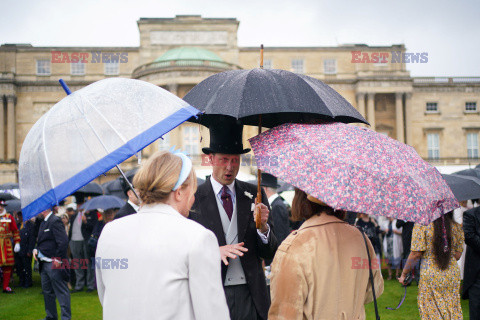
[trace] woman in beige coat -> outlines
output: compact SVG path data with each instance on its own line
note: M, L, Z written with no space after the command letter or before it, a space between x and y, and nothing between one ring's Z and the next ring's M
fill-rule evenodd
M364 239L359 230L343 221L343 212L335 211L319 200L307 195L303 191L296 189L292 209L292 216L295 220L306 219L299 230L295 231L286 238L278 249L272 264L271 292L272 302L269 312L269 320L284 319L292 320L299 319L365 319L365 312L364 305L373 301L372 287L369 280L368 257ZM367 237L368 247L372 263L372 269L376 296L377 298L383 293L383 280L373 247Z

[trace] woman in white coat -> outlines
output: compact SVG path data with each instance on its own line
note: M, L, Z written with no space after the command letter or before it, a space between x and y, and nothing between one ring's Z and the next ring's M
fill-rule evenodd
M98 242L95 264L99 299L103 307L103 320L113 319L209 319L229 319L229 313L221 281L221 263L217 240L213 233L197 223L186 218L193 203L197 180L190 159L182 154L173 154L165 151L154 154L136 174L133 182L142 202L139 212L121 219L117 219L105 226Z

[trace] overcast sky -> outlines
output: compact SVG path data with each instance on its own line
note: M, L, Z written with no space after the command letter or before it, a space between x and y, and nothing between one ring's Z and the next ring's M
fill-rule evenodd
M235 18L240 21L238 36L238 46L257 46L263 43L266 47L271 46L332 46L348 43L362 43L370 45L387 45L404 43L409 52L428 52L428 64L409 64L407 68L413 76L480 76L480 0L413 0L391 1L369 0L358 1L348 0L196 0L131 0L63 0L0 0L0 43L30 43L35 46L139 46L139 36L136 21L141 17L172 17L176 15L197 14L210 18Z

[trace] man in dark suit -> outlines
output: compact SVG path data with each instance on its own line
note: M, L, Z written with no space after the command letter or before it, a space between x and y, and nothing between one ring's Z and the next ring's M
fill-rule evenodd
M122 176L120 180L122 185L122 187L124 192L128 199L127 203L117 212L114 219L121 218L138 212L139 208L140 201L135 194L135 193L131 187L133 180L133 178L137 170L132 170L127 172L126 176L129 182L128 184Z
M463 217L463 227L465 235L465 242L467 246L465 261L465 267L464 280L462 294L462 299L469 299L470 319L480 319L480 207L479 207L465 211Z
M19 285L27 288L32 286L32 256L36 241L35 236L35 226L32 220L23 221L22 213L21 211L16 213L17 221L17 225L19 229L20 237L20 250L16 256L16 262L17 274L19 278Z
M242 140L242 126L230 123L222 123L210 129L210 148L203 148L203 152L208 155L208 161L212 164L213 172L206 182L198 188L194 205L189 217L215 233L219 244L222 260L222 276L227 302L232 320L250 320L261 319L266 320L270 303L261 259L272 259L278 246L277 241L273 233L273 224L269 216L269 210L266 194L262 192L262 203L256 205L261 211L261 228L257 230L254 219L255 199L257 192L256 186L236 180L240 164L240 154L248 152L250 149L243 149Z
M67 284L68 278L68 274L61 262L67 258L68 238L64 226L60 218L54 215L51 210L47 210L41 213L44 219L40 226L37 241L37 245L33 252L34 259L39 261L39 267L41 278L42 289L44 297L46 315L46 319L57 319L56 299L58 300L61 310L61 320L71 319L70 294Z
M279 244L281 244L283 241L289 234L291 230L290 229L289 213L284 199L277 193L277 189L279 186L278 181L276 177L270 174L266 173L261 173L261 185L264 189L270 205L271 209L270 216L271 214L274 224L274 233L276 237Z
M77 259L80 261L86 261L88 269L77 268L75 271L76 282L73 292L77 292L82 291L85 284L85 275L86 277L87 292L93 291L95 287L95 272L90 263L91 262L91 258L88 253L87 247L87 243L98 220L96 211L83 212L83 210L79 210L70 217L70 227L68 236L71 254L73 259ZM77 208L79 208L81 204L77 204Z

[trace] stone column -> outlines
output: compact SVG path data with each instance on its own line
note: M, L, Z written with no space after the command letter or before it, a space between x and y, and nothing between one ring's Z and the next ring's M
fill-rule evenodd
M168 84L167 87L170 92L178 96L178 84L174 83L172 84Z
M4 110L5 106L4 105L4 100L2 96L0 96L0 160L5 160L5 127Z
M404 132L403 107L403 103L402 99L403 97L403 93L397 92L395 94L396 104L395 102L396 114L396 130L397 140L400 142L404 143Z
M16 160L16 144L15 129L16 125L15 108L15 96L9 95L7 98L7 160Z
M367 120L370 124L370 128L373 130L376 130L375 117L375 93L368 93L367 96Z
M359 113L366 119L365 104L365 93L357 93L356 97L357 99L357 105Z
M405 96L405 118L406 138L406 144L412 146L413 141L412 140L413 135L412 134L413 125L412 124L412 103L411 101L412 93L406 93Z

